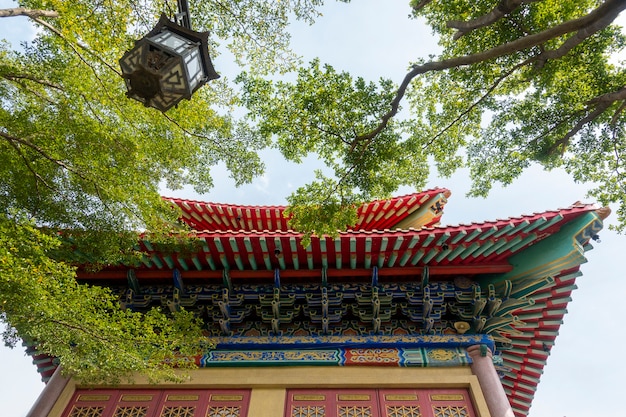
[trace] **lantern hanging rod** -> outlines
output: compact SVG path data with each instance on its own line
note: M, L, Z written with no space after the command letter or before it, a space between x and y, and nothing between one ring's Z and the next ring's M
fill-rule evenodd
M191 21L188 2L187 0L177 0L178 11L175 15L175 22L179 25L188 29L191 29Z

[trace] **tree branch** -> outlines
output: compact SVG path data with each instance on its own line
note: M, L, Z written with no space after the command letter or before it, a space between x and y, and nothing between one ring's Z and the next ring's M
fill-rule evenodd
M573 19L536 34L529 35L511 42L503 44L482 52L438 61L434 61L419 65L414 65L411 71L407 73L399 87L394 98L391 103L391 109L383 115L380 122L376 128L369 132L355 137L355 141L373 140L386 127L389 122L398 112L400 103L405 94L409 84L417 76L429 72L438 71L475 64L527 49L571 32L577 31L577 42L580 43L583 39L604 28L613 21L622 10L626 9L626 2L622 0L608 0L597 8L581 18Z
M492 24L503 17L511 13L521 5L542 0L501 0L497 6L493 8L490 12L477 18L468 21L452 20L446 23L447 27L457 29L457 31L452 38L456 40L465 35L478 28L484 27Z
M614 112L614 114L611 119L610 124L613 127L615 127L617 120L619 116L623 111L626 107L626 101L623 101L619 108Z
M87 181L87 178L79 172L64 162L58 159L52 157L43 149L27 140L21 138L15 137L0 131L0 136L12 143L19 143L28 147L34 150L46 159L52 162L62 168L76 175L82 179Z
M487 99L500 83L518 69L529 64L534 61L535 57L526 60L514 66L499 77L494 82L486 92L477 100L462 112L444 128L429 140L422 148L425 149L463 118L482 102Z
M46 22L38 18L33 18L34 21L40 24L48 29L64 40L83 62L91 68L95 72L93 68L85 59L65 36L57 29L53 26ZM122 75L120 71L112 66L96 54L90 50L87 46L77 43L78 46L116 74L121 77Z
M588 101L587 104L594 104L604 102L608 102L613 103L613 102L626 99L626 85L619 90L609 93L604 94L596 97Z
M220 149L223 154L228 156L233 159L237 159L237 155L234 154L221 144L220 141L211 138L205 135L191 131L169 116L165 113L161 113L163 117L178 128L184 133L189 136L195 137L206 141L212 143L215 147Z
M427 5L433 1L431 0L421 0L421 1L413 6L412 6L415 11L419 10L423 8Z
M621 142L617 134L617 129L613 129L612 135L613 143L613 149L615 157L615 165L614 172L617 178L618 186L622 192L626 194L626 187L624 179L624 174L620 170L620 166L622 162L620 155L618 144L622 143Z
M552 50L544 50L540 44L541 53L522 62L517 64L504 74L498 78L481 98L471 105L443 129L434 136L424 147L428 146L438 138L466 115L474 108L488 97L502 81L516 70L527 65L534 63L542 67L548 59L558 59L564 56L585 39L602 28L607 26L600 21L597 26L601 28L591 32L589 28L581 30L566 40L559 48ZM620 90L616 92L606 94L595 98L589 101L588 104L595 103L602 101L610 101L611 103L618 100L626 99L626 86ZM584 31L584 35L579 34ZM581 129L579 127L576 132Z
M0 17L26 16L33 19L40 17L48 17L55 18L59 17L58 12L54 11L34 9L30 9L24 8L19 7L19 8L0 9Z
M16 151L20 156L27 168L33 175L35 179L35 186L38 192L39 188L37 184L39 181L42 182L45 187L54 192L54 188L46 182L46 180L38 173L34 169L24 154L24 153L20 147L17 143L13 141L9 141L9 143Z
M47 97L39 91L29 88L23 80L30 81L40 85L61 91L64 91L60 86L52 84L44 80L37 79L34 77L27 75L5 74L0 74L0 77L12 82L16 83L22 89L34 95L43 101L44 101L53 106L58 104L48 97Z
M552 145L550 146L549 153L555 152L559 147L563 153L568 145L571 138L577 133L587 124L591 122L601 115L605 111L615 102L626 99L626 87L622 87L620 90L613 92L604 94L588 101L587 115L578 121L575 126L571 129L561 138ZM612 120L616 118L619 113L626 105L622 104L615 113ZM589 112L589 108L594 107L593 111Z
M225 13L230 15L234 19L235 19L238 25L242 31L258 48L262 49L266 47L264 43L256 37L249 33L248 26L245 21L245 20L240 14L236 14L231 8L226 6L220 1L216 0L215 2Z
M73 43L64 36L62 32L61 32L53 26L35 17L33 20L45 27L61 38L74 52L83 63L91 70L98 81L103 87L102 91L110 98L112 103L115 103L107 87L96 70L79 51L73 44ZM78 47L84 50L95 59L120 77L122 76L121 72L92 51L87 46L77 43ZM116 105L119 111L119 113L124 119L128 121L124 115L124 112ZM95 113L91 105L88 104L91 110ZM83 95L83 97L87 103L89 102Z
M26 80L34 82L38 84L58 90L63 92L63 88L59 85L53 84L45 80L39 79L29 75L8 73L0 75L4 78L10 81Z
M571 138L575 135L586 125L594 120L599 116L609 107L611 103L607 102L603 102L595 106L594 110L590 112L584 117L577 122L565 135L550 146L548 153L552 153L556 151L560 148L563 154L566 150L568 145Z

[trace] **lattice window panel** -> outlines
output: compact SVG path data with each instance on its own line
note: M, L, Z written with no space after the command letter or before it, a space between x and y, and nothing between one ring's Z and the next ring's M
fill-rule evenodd
M388 405L386 409L387 411L386 417L421 417L420 409L419 406L390 406Z
M118 407L115 412L114 417L146 417L148 409L148 407Z
M364 406L340 406L338 409L338 417L372 417L372 411L371 407L367 406L363 407Z
M177 406L173 407L164 407L160 417L194 417L195 407L190 407Z
M225 406L219 407L209 407L208 414L207 412L207 417L240 417L241 413L241 407L237 406Z
M104 407L74 407L69 417L101 417L104 410Z
M325 417L325 407L321 406L293 406L291 417Z
M470 415L466 406L433 406L434 416L437 417L469 417Z

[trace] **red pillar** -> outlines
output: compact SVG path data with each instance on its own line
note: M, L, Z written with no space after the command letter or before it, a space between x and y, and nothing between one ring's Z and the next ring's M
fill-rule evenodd
M58 366L54 373L46 385L35 403L32 407L26 417L43 417L47 416L55 404L57 400L65 388L69 380L61 375L61 370Z
M472 360L471 370L473 374L477 376L480 386L482 390L489 410L492 417L514 417L513 412L492 360L492 353L486 345L475 345L468 348L467 351Z

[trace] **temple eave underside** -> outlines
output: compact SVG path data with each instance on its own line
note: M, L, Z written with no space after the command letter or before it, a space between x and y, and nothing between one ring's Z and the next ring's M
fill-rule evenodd
M301 246L302 235L287 229L258 231L253 228L275 224L282 214L282 208L270 207L257 210L243 206L223 206L177 200L189 222L206 227L220 225L212 230L197 230L197 242L185 251L167 252L146 240L139 247L148 253L140 265L111 267L96 273L78 272L79 281L110 286L119 296L123 306L140 312L156 306L173 312L183 308L194 312L205 324L205 334L216 346L196 361L202 367L227 366L324 365L333 366L368 365L391 366L469 366L468 346L483 345L494 352L494 362L515 415L525 417L569 303L589 243L602 227L602 219L591 205L577 205L565 209L485 223L446 227L436 226L449 193L437 189L416 195L395 199L392 203L366 206L360 210L362 229L341 232L338 237L313 238L307 247ZM369 230L372 224L418 226L407 229ZM228 229L239 224L240 230Z

